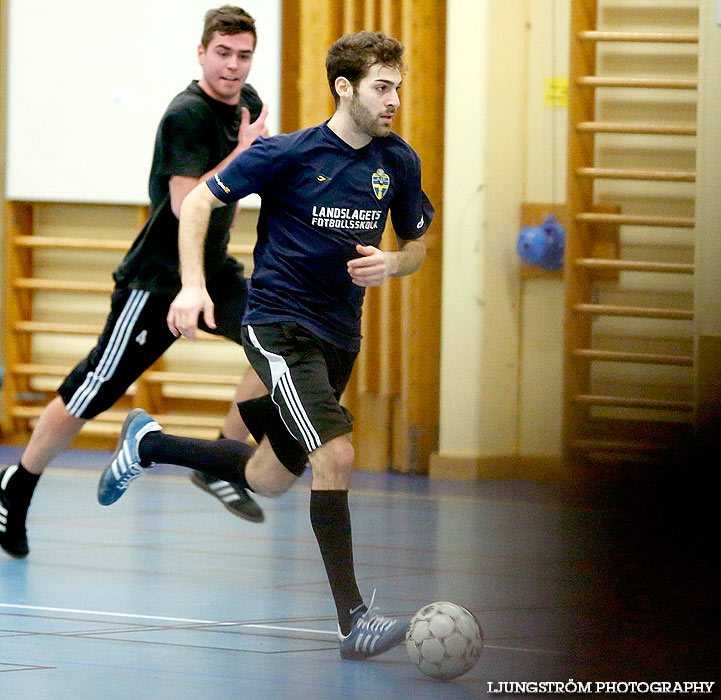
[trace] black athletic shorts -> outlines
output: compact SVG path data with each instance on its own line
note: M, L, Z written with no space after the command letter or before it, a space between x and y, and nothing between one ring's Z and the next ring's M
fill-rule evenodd
M58 390L70 414L78 418L91 419L115 404L133 382L163 354L177 338L167 328L167 313L174 296L127 288L116 288L111 297L111 309L105 327L93 349L67 376ZM214 300L216 329L208 329L200 316L199 327L206 331L223 336L241 345L241 324L246 305L247 287L245 278L240 275L224 290L222 299Z
M319 338L292 322L281 322L276 324L243 326L243 342L248 360L266 386L289 431L310 453L333 438L352 431L353 415L338 403L348 382L357 353L345 350Z

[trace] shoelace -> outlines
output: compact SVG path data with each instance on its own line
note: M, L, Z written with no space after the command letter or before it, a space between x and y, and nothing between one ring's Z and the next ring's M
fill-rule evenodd
M374 604L376 593L376 589L374 589L368 609L361 616L355 624L360 628L375 634L379 634L395 623L394 619L375 614L378 608Z
M143 473L143 467L136 463L131 463L126 469L117 481L116 485L119 490L124 490L128 487L129 483Z

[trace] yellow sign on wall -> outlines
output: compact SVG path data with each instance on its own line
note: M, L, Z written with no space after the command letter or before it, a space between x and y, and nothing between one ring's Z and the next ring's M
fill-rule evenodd
M568 77L551 76L544 79L545 93L545 105L550 108L567 107L568 103Z

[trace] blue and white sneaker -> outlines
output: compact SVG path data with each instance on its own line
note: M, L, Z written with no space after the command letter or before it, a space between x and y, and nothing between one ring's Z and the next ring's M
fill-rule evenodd
M340 654L343 659L354 659L361 660L382 654L403 641L409 626L409 620L403 621L393 618L384 617L375 613L376 609L373 605L375 594L374 590L370 605L366 612L357 614L353 621L352 629L348 635L344 637L338 629Z
M142 409L138 408L132 410L125 419L116 449L111 462L101 476L98 487L98 500L101 505L110 505L119 499L132 481L142 475L145 469L140 463L138 448L143 437L150 432L162 430L161 426L148 414Z

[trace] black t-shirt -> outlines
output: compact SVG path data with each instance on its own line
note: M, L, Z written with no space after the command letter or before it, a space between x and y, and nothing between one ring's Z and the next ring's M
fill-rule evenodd
M180 289L178 245L178 220L171 210L169 182L172 175L199 177L218 165L236 146L242 106L248 107L252 122L260 115L262 103L256 91L249 85L243 86L239 105L229 105L210 98L194 80L187 88L172 100L158 127L149 182L151 209L149 219L113 275L117 286L142 289L157 293L176 294ZM205 244L205 272L209 290L216 290L222 294L225 280L242 270L242 265L226 253L235 206L231 205L213 210Z

